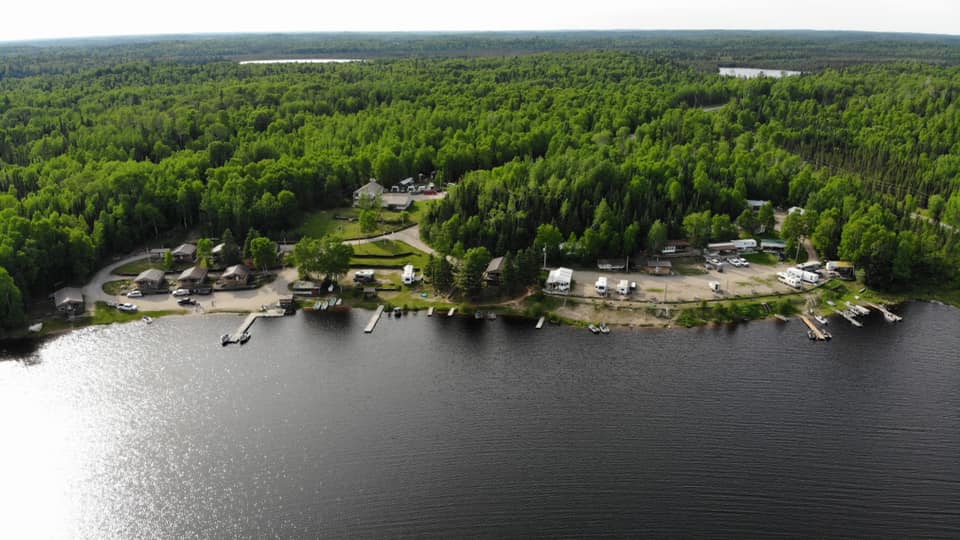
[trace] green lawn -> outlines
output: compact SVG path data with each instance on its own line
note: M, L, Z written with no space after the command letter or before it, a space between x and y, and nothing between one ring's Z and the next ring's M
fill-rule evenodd
M119 267L113 270L113 274L124 275L135 275L152 268L163 269L163 264L161 260L151 260L145 257Z
M376 256L399 256L403 254L415 253L419 251L403 241L389 240L381 240L381 241L365 243L353 246L355 256L373 255Z
M132 289L132 280L128 279L105 282L102 286L102 290L106 293L112 295L118 295Z
M301 235L319 238L331 234L335 234L347 239L353 239L385 234L419 222L426 210L433 201L418 201L413 204L408 212L408 221L405 225L401 223L401 212L382 211L381 216L385 222L379 223L376 231L366 232L361 231L358 219L360 212L358 208L350 207L316 211L308 214L301 225L297 230ZM353 221L334 219L334 216L353 218Z
M186 313L182 310L141 311L136 313L126 313L108 306L103 302L97 302L92 319L92 324L104 325L106 324L127 322L139 320L144 316L159 317L167 315Z
M769 253L751 253L743 255L743 258L750 262L752 264L771 266L778 264L779 260L777 255Z
M386 266L400 268L407 264L412 264L417 268L422 269L426 267L429 258L427 254L401 241L386 240L353 246L355 254L351 259L350 267L381 266ZM375 257L369 257L364 255L375 255Z

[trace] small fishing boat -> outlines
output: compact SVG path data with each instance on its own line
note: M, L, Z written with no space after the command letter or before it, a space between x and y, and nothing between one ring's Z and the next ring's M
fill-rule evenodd
M393 315L396 317L399 317L403 315L403 312L401 308L399 307L394 307L393 311Z
M221 337L221 345L224 346L228 345L230 342L230 335L228 334L223 334Z
M779 314L775 314L774 316L778 321L786 323L787 322L789 322L789 319L783 315Z
M487 320L495 320L497 317L496 313L492 312L488 312L486 315Z
M142 321L147 324L151 324L153 321L153 319L149 316L144 316L143 318L142 316Z
M600 329L595 325L591 323L591 324L588 325L588 329L594 334L598 334L600 333Z
M243 332L239 340L239 344L242 345L249 341L252 335L247 332Z
M476 320L480 320L484 318L483 312L482 312L478 310L478 311L475 312L474 317Z
M35 333L40 332L43 326L43 322L38 322L28 327L28 331Z
M825 326L829 324L829 320L821 315L817 314L812 315L816 321L820 324Z
M610 328L605 324L607 323L601 323L598 327L599 331L603 334L609 334L610 332Z

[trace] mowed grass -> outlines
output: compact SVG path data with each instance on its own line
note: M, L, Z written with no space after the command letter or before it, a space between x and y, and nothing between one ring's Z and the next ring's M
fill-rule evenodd
M134 274L138 274L148 269L156 268L157 269L163 269L163 264L161 260L152 260L148 258L142 258L116 268L112 273L120 275Z
M401 212L382 210L381 216L385 222L378 223L376 230L369 232L363 232L358 221L360 209L351 207L317 211L307 214L302 224L297 230L301 235L317 238L333 234L337 235L349 240L385 234L419 222L429 206L434 201L416 201L407 212L408 216L406 224L401 223ZM335 219L334 216L351 218L351 220Z
M413 253L418 253L417 249L402 241L390 240L383 240L375 242L370 242L353 246L355 256L373 255L376 256L398 256Z
M741 256L752 264L755 264L767 266L775 266L780 261L777 255L769 253L749 253Z
M170 310L142 311L135 313L130 313L122 312L109 306L103 302L97 302L92 319L92 324L103 325L115 323L121 323L139 320L146 315L154 318L169 315L187 313L183 310Z

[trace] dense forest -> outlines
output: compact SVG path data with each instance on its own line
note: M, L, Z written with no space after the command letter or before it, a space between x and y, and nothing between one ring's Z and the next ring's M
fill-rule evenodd
M462 254L480 246L493 255L528 251L536 243L551 247L553 257L589 263L599 256L631 255L669 237L687 237L696 244L760 231L764 222L745 210L745 199L766 199L778 206L802 206L808 212L791 216L784 226L784 238L810 237L823 257L849 257L865 269L868 282L878 287L905 287L917 280L956 281L960 255L960 146L958 45L931 38L889 39L885 51L912 60L849 66L851 43L871 43L858 37L836 47L837 65L797 77L744 80L716 76L715 65L705 70L699 48L662 44L655 55L624 50L580 51L590 39L614 39L587 34L567 44L574 50L520 55L443 56L444 47L463 47L456 38L438 36L429 55L378 59L347 64L243 65L218 60L201 41L193 61L181 60L189 46L173 39L148 46L165 54L137 56L140 45L120 42L93 49L62 45L0 50L0 319L5 327L21 323L24 305L61 284L82 282L106 256L128 251L175 228L276 234L296 226L303 211L344 205L354 189L373 176L389 187L404 177L436 172L438 181L458 183L426 216L421 233L441 251ZM809 36L784 34L784 44L810 40L809 51L830 48ZM742 58L728 42L731 64L755 54L754 44ZM73 56L96 59L66 67ZM520 35L509 40L560 40Z

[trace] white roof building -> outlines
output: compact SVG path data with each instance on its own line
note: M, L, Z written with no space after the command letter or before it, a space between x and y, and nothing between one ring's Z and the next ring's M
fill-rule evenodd
M572 269L560 267L550 271L546 283L549 290L561 292L565 292L569 291L572 281L573 270Z

